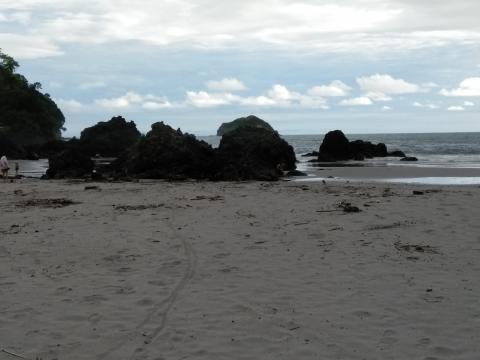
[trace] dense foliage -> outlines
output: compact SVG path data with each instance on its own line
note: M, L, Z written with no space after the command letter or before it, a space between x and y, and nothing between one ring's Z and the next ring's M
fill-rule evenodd
M24 147L40 145L60 138L61 131L63 127L65 119L62 113L48 94L44 94L40 92L41 84L37 83L30 84L26 78L20 74L16 73L16 70L19 65L13 58L0 51L0 137L7 138L18 147Z

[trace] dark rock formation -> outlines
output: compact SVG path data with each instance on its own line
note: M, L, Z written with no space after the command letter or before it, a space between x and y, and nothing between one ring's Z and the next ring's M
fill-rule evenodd
M224 135L217 150L218 162L220 169L214 178L222 180L276 180L283 175L283 171L295 170L296 166L296 159L293 147L280 137L277 132L261 128L241 127Z
M318 160L327 162L334 161L348 160L352 158L350 154L350 143L342 131L336 130L330 132L326 134L322 143L320 147L319 153Z
M61 153L63 151L67 149L69 142L61 140L55 140L47 143L37 148L36 151L40 158L49 158ZM76 139L72 141L75 143Z
M397 151L389 153L385 144L382 143L374 144L370 142L361 140L349 141L342 131L336 130L331 132L327 133L321 145L318 157L318 161L325 162L329 162L351 160L361 161L368 158L405 155L402 151Z
M127 122L122 116L117 116L106 122L100 122L93 126L83 130L81 134L80 141L82 149L85 153L91 156L98 154L104 157L116 157L133 145L139 140L141 135L133 121Z
M70 143L67 149L60 153L49 158L49 168L46 173L47 178L78 178L87 176L91 176L94 167L94 163L89 156L84 153L78 145L74 143Z
M403 157L405 158L401 158L400 161L411 162L419 161L418 160L418 158L414 157Z
M126 175L142 178L167 179L178 179L178 180L190 178L199 179L206 179L211 177L214 172L214 152L211 146L205 142L197 140L195 136L174 129L162 122L152 125L151 131L141 138L128 154L124 162L121 166Z
M237 119L231 122L222 124L217 131L217 136L222 136L238 128L250 127L255 128L260 128L268 130L273 132L274 130L268 123L261 119L255 116L251 115L250 116L242 118Z

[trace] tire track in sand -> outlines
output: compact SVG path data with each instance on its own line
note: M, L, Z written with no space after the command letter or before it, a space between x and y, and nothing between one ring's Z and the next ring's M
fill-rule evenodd
M175 227L172 221L168 221L166 226L171 230L173 237L181 240L187 262L187 267L185 272L168 297L155 305L142 322L135 326L136 334L131 334L129 340L122 340L103 353L97 356L97 360L104 360L119 353L123 356L126 353L119 351L127 344L132 343L140 337L143 341L141 348L151 343L156 339L166 326L167 318L170 311L174 305L180 293L194 276L197 264L197 256L193 247L188 241ZM160 318L160 322L149 335L143 336L140 330L157 318ZM116 360L118 357L114 357Z

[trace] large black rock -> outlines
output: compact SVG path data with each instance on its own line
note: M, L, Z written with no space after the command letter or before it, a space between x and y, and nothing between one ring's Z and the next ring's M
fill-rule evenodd
M230 132L239 128L243 128L247 127L254 128L260 128L268 130L273 132L275 130L267 122L251 114L250 116L237 119L231 122L222 124L217 131L217 136L222 136Z
M280 137L277 132L262 128L240 127L224 135L217 150L218 162L221 168L214 178L221 180L276 180L283 175L283 171L295 170L296 166L296 159L293 147Z
M326 134L322 143L320 147L318 157L319 161L338 161L351 159L350 150L350 142L341 130L336 130L330 132Z
M54 178L58 179L63 178L78 178L92 175L94 168L94 163L89 156L84 153L78 143L78 140L73 140L68 143L67 148L58 154L49 157L49 167L46 173L47 178Z
M125 175L143 178L164 179L185 179L189 178L200 179L206 179L211 177L214 172L213 166L215 161L214 152L211 146L203 141L197 140L195 136L174 129L162 122L152 124L151 131L141 138L128 154L125 162L123 168Z
M127 122L122 116L117 116L106 122L100 122L93 126L83 130L81 134L80 141L82 149L85 153L91 156L98 154L104 157L117 157L134 144L140 139L141 135L133 121Z
M320 150L318 156L318 161L329 162L351 160L363 160L367 158L395 156L391 154L404 153L400 152L389 153L385 144L383 143L374 144L368 141L359 140L349 141L342 131L337 130L327 133L320 147Z

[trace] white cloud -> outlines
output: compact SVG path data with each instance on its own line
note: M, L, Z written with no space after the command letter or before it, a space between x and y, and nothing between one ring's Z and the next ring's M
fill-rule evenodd
M452 97L480 97L480 77L472 77L464 80L460 83L459 87L451 90L443 89L440 92L441 95Z
M358 97L356 98L346 99L340 102L339 104L342 106L365 106L372 105L373 103L370 98L366 97Z
M382 110L387 111L392 110L392 107L388 106L383 106Z
M464 107L460 106L450 106L450 107L446 109L449 111L464 111L465 109Z
M368 92L364 95L374 101L389 101L393 100L393 98L383 93L375 92Z
M464 106L468 107L472 107L475 106L475 103L474 103L470 101L465 101L464 104Z
M407 94L416 93L424 91L421 87L415 84L406 81L402 79L394 79L391 75L385 74L376 74L371 76L365 77L361 77L357 78L357 82L363 92L371 94L375 94L379 97L382 95L390 95Z
M421 103L417 101L415 101L412 105L415 107L421 108L425 108L433 110L438 109L439 107L438 105L431 103Z
M59 98L61 99L54 99L54 100L58 106L62 111L71 112L76 112L80 111L84 108L83 104L76 100L70 99L72 100L66 100Z
M308 90L308 94L313 97L343 97L348 95L351 88L347 85L341 81L335 79L331 84L327 85L322 85L316 86Z
M307 0L265 0L261 1L251 0L220 2L212 0L138 0L134 2L107 0L103 1L85 0L80 2L75 0L0 0L0 8L5 11L4 18L11 17L13 13L22 13L17 20L29 26L20 33L46 38L54 47L66 43L104 43L120 41L133 41L162 46L209 49L228 48L241 48L245 49L274 47L293 52L299 49L327 52L358 52L370 54L384 51L393 52L454 45L471 45L480 43L480 27L477 19L480 8L477 0L462 0L462 6L450 1L436 2L434 7L427 2L407 0L319 1ZM28 46L23 43L21 53L30 58L38 56L38 52L28 52ZM27 13L33 14L29 20Z
M263 106L268 107L275 106L276 104L275 100L272 99L266 96L261 95L263 96L253 97L248 97L241 99L240 103L241 105L250 106Z
M147 95L141 95L137 93L133 92L128 92L124 95L116 98L102 99L98 99L94 101L94 104L101 107L112 109L126 109L134 106L138 106L148 110L155 110L175 107L177 105L172 103L164 97L160 97L149 94Z
M229 105L241 98L229 93L209 93L205 91L201 91L197 92L193 91L188 91L186 100L187 104L192 105L195 107L204 108L221 106L225 105Z
M55 56L63 55L63 54L58 45L55 44L52 39L46 36L42 36L31 34L26 35L22 34L6 33L0 33L0 42L2 51L12 56L18 60L25 59L34 59Z
M155 101L147 101L142 104L142 106L144 109L151 110L157 110L171 108L175 106L167 100L161 102Z
M243 91L247 90L247 88L244 84L244 83L239 80L235 78L224 78L224 79L217 81L208 81L206 84L207 88L211 90L223 92L228 92Z
M0 13L0 22L11 22L20 24L26 26L30 24L31 20L31 13L26 11L15 11L17 12L5 13Z

